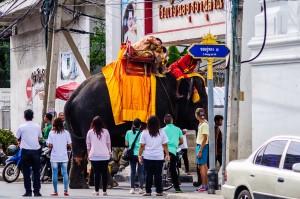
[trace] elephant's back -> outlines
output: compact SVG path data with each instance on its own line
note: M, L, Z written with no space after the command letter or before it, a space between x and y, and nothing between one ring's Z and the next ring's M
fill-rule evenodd
M65 114L66 120L70 130L71 134L75 134L78 136L84 137L86 133L93 118L97 115L102 116L104 120L108 121L112 119L112 114L108 114L111 112L111 108L109 96L106 84L105 79L102 73L97 73L99 74L94 75L83 82L75 91L67 102L65 106Z

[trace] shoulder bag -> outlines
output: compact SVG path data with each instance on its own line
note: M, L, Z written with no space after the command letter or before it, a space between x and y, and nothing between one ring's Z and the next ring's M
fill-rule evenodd
M137 139L139 136L141 132L142 131L139 131L136 136L134 142L133 142L131 147L130 148L126 148L123 152L122 157L122 159L126 161L130 161L134 156L134 149Z

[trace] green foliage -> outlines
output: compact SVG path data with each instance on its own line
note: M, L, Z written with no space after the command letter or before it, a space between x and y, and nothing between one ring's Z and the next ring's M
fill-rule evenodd
M5 40L0 40L0 88L9 88L10 86L10 45L9 41Z
M189 47L185 47L184 49L180 54L180 56L183 56L187 54L188 53L187 50Z
M2 145L2 148L5 152L7 148L7 147L12 144L18 145L17 144L17 140L11 131L5 130L1 130L0 128L0 145Z
M175 46L170 46L168 50L169 50L169 53L168 58L169 56L168 62L170 65L176 61L181 57L180 53L177 47Z
M96 25L93 30L95 34L90 36L90 53L89 57L90 59L90 67L92 74L95 69L100 67L100 68L106 65L106 53L105 48L106 50L105 35L105 21L98 21L96 24Z

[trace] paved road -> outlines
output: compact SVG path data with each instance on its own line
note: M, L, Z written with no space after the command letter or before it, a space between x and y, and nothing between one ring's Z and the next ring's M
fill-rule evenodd
M24 192L24 187L22 182L18 182L12 183L9 184L2 181L0 181L0 198L25 198L21 196ZM109 189L107 190L108 196L104 196L106 198L125 199L142 197L138 194L130 194L128 193L129 189L129 183L120 183L120 186L116 187L117 188ZM70 197L68 198L96 198L96 196L92 196L93 187L89 189L73 189L69 190ZM53 192L53 188L51 183L45 183L47 184L42 184L41 193L44 197L42 198L53 198L49 195ZM194 193L194 192L195 188L193 187L191 183L184 183L181 187L187 194L187 192L195 194ZM65 198L67 198L62 196L63 190L63 184L59 182L58 188L58 192L62 195L54 198ZM168 192L165 192L165 196L159 198L166 198L168 193L174 193L173 189ZM146 197L149 198L157 198L159 197Z

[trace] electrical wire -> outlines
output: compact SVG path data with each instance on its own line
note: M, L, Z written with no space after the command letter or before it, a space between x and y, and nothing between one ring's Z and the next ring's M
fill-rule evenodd
M248 60L240 62L243 64L243 63L247 63L253 61L260 56L260 55L264 49L266 41L267 33L267 21L266 8L267 10L266 5L266 0L263 0L264 8L264 37L262 45L260 50L258 54L254 57Z
M37 0L35 3L31 4L30 8L21 16L17 19L11 24L1 32L0 31L0 35L1 39L3 37L3 33L7 32L6 31L10 29L16 24L21 21L23 21L29 16L27 16L34 8L37 4L39 4L41 0Z
M105 20L105 19L97 17L90 15L80 12L75 11L68 8L64 5L57 5L59 6L63 7L62 8L67 10L75 14L76 14L88 17L99 20Z

